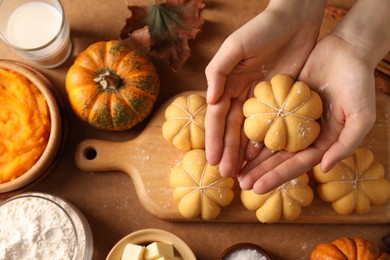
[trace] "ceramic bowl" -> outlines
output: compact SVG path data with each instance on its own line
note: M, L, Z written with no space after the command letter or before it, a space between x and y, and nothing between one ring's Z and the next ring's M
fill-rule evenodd
M254 251L255 255L256 254L257 258L255 258L252 254L250 259L263 260L271 260L271 258L267 252L261 247L255 244L251 243L239 243L234 245L233 245L228 248L222 252L219 259L222 260L239 259L243 259L243 255L239 256L238 252L240 251L244 252L245 251L248 253ZM236 257L233 257L235 253Z
M106 260L115 260L120 259L127 244L130 243L140 245L147 245L153 242L158 242L169 243L173 244L176 253L186 260L197 260L194 254L188 245L181 239L175 235L169 232L163 230L157 229L144 229L142 230L136 231L128 235L119 241L112 249L107 256Z
M5 198L13 196L22 191L28 186L34 183L48 171L55 161L60 149L62 143L64 131L63 128L64 126L58 103L51 90L52 87L50 82L38 71L31 67L22 63L16 61L0 60L0 68L1 68L18 73L24 76L38 88L45 98L50 112L51 127L50 134L47 146L41 156L32 168L14 180L0 184L0 198Z

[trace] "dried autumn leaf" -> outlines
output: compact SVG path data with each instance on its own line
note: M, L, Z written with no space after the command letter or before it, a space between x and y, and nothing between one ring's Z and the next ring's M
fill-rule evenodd
M120 34L121 39L131 38L147 48L152 52L156 52L162 59L167 60L172 69L175 71L179 70L184 63L189 58L191 52L187 41L195 38L205 21L199 16L201 9L205 7L204 0L168 0L164 3L157 3L153 5L145 6L128 6L132 16L126 19L126 23ZM148 28L150 36L144 32L140 33L139 30L144 30ZM150 43L150 46L144 44L143 42ZM142 35L141 42L139 35Z
M150 50L151 47L153 43L152 44L152 39L149 31L149 27L148 26L144 26L143 28L137 30L132 33L131 38L134 40L139 44L144 47L148 50Z

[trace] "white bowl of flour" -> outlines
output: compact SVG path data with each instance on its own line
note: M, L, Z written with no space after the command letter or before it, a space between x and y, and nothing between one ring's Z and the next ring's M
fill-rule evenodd
M88 224L81 212L67 202L57 197L48 194L40 193L26 193L11 198L0 204L0 222L3 226L0 230L0 259L14 260L35 259L67 259L88 260L92 259L93 245L92 233Z

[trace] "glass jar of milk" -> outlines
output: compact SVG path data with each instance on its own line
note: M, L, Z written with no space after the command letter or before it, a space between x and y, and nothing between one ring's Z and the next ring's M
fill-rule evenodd
M32 61L41 67L48 68L52 68L57 67L64 63L69 56L72 48L70 38L70 31L61 2L57 0L0 0L0 36L4 42L26 58Z

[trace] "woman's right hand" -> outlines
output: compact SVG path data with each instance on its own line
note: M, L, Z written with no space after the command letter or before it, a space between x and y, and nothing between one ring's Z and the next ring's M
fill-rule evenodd
M244 119L242 108L243 103L252 95L254 85L263 80L268 80L276 74L285 73L296 79L317 40L326 1L298 0L272 0L265 11L261 13L228 37L207 67L206 72L208 86L207 95L208 107L206 117L206 153L208 162L213 165L219 164L221 174L225 177L231 177L237 175L243 163L248 141L242 131L242 126ZM248 150L260 150L252 147ZM249 147L254 146L249 142Z

